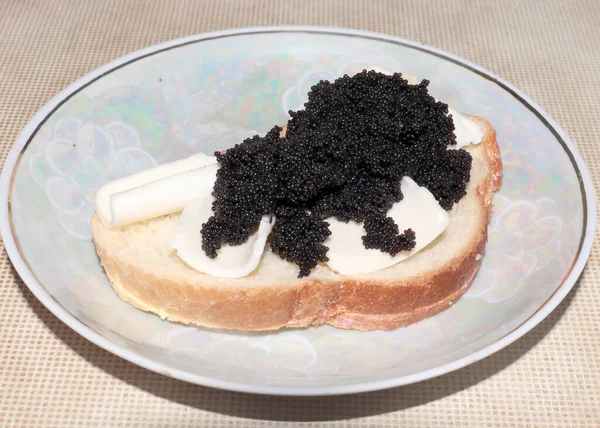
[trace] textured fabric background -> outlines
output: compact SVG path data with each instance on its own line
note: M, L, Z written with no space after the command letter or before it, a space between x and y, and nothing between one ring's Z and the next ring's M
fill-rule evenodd
M600 254L596 245L581 280L559 308L534 330L509 347L484 360L459 371L415 385L367 394L322 398L282 398L226 392L188 384L146 371L93 345L69 329L40 304L17 277L2 248L0 268L0 426L48 426L65 427L102 426L292 426L429 427L600 426ZM334 25L382 32L423 42L460 55L504 77L533 98L565 128L580 149L597 185L600 179L599 125L600 89L600 1L507 1L293 0L138 1L106 0L84 1L0 0L0 159L2 163L17 134L37 110L65 86L95 68L126 53L159 42L201 32L243 26L291 24Z

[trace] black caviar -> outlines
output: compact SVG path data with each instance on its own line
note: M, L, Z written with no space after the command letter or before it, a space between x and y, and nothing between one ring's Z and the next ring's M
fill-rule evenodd
M372 71L364 71L352 77L344 76L333 82L323 81L312 87L304 110L291 111L285 138L279 137L281 128L276 126L263 137L251 137L223 154L215 153L220 164L213 193L216 200L213 206L214 215L202 227L203 249L209 257L216 257L221 244L240 245L256 229L262 216L272 214L277 217L271 242L271 250L284 259L300 265L299 277L307 276L319 261L327 261L327 247L322 244L330 233L326 219L331 216L344 221L364 222L366 233L362 241L366 248L379 249L392 255L415 247L415 233L410 229L401 232L393 220L386 215L391 206L403 198L399 182L403 176L408 176L432 193L444 209L449 210L466 192L466 184L469 180L472 157L464 150L448 150L446 146L455 144L454 125L446 104L437 101L427 93L428 80L412 86L398 73L390 76Z

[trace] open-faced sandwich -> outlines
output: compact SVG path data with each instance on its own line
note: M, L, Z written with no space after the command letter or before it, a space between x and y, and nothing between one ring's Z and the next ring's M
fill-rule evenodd
M469 288L484 255L493 192L499 188L502 178L502 166L494 129L484 118L458 113L428 94L427 80L411 85L402 75L365 71L354 76L344 76L333 82L322 81L311 89L305 109L290 113L291 119L284 127L274 126L265 136L256 136L213 156L200 154L111 182L98 190L92 227L97 251L111 284L119 296L141 310L153 312L165 319L208 327L248 330L268 330L324 324L351 329L393 329L414 323L448 308Z

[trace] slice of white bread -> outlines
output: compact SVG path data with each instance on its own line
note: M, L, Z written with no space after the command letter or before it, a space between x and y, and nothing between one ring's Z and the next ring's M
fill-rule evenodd
M450 225L436 240L415 255L393 266L374 273L352 276L339 275L323 264L316 267L308 277L297 279L298 267L283 260L266 248L258 268L246 278L234 279L213 277L194 270L169 251L169 243L178 225L179 214L170 215L112 230L105 227L96 214L91 222L96 248L111 284L120 297L140 309L155 313L165 319L208 327L244 330L271 330L286 327L303 327L327 323L340 328L367 330L380 329L389 330L414 323L446 309L468 289L481 263L487 238L487 228L492 208L492 193L499 188L502 180L502 163L494 129L486 120L473 116L467 116L482 127L485 136L480 144L466 147L473 157L471 176L466 195L450 211Z

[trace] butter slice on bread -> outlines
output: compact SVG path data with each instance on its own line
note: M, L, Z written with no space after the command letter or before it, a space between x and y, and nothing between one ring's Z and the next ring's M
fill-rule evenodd
M484 118L466 115L484 130L484 138L479 144L464 147L473 157L471 176L466 195L449 211L450 224L436 240L413 256L391 267L369 274L346 276L336 273L321 263L306 278L298 279L298 267L282 259L266 247L258 268L248 276L236 279L214 277L194 270L169 251L169 244L178 225L179 214L169 215L111 230L105 227L96 213L92 221L92 230L97 251L112 286L121 298L139 309L155 313L165 319L207 327L257 331L325 324L347 329L372 330L378 329L391 330L414 323L441 312L459 299L472 282L483 257L487 238L487 229L492 210L492 194L501 187L502 165L495 130Z

